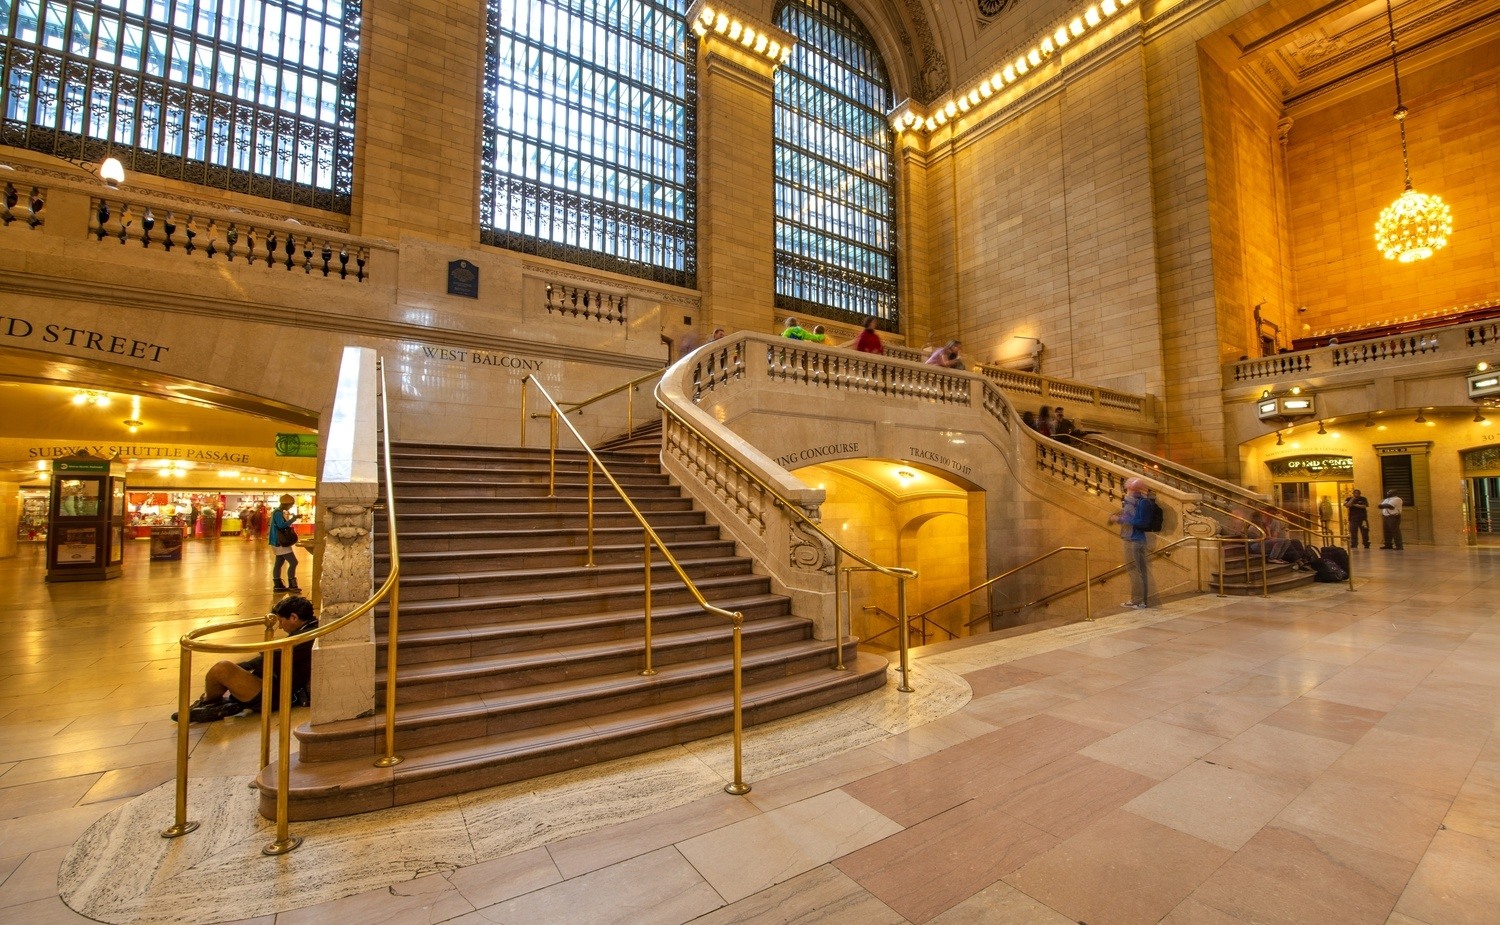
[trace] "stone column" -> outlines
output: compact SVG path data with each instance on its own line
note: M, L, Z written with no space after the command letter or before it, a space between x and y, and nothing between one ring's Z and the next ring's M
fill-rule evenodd
M711 4L712 19L704 19L705 0L700 0L689 10L689 21L700 38L698 58L698 278L704 331L721 325L731 332L742 330L769 332L775 312L774 249L773 74L796 40L776 27L718 3Z
M320 623L325 626L367 601L374 590L374 508L378 493L376 357L373 349L346 347L333 408L321 432L325 445L323 473L317 489L320 508ZM313 725L373 713L376 652L373 617L367 614L319 641L314 650L312 705Z

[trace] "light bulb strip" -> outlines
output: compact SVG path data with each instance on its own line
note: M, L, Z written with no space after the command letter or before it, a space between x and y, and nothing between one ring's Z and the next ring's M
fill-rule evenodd
M890 119L895 132L917 131L929 134L953 119L961 112L966 112L1002 89L1020 81L1032 70L1039 67L1067 45L1107 22L1135 0L1101 0L1047 32L1037 43L1010 62L1002 65L991 75L966 91L955 94L946 101L933 103L929 115L923 116L909 103L900 108Z
M779 66L787 63L795 45L795 38L775 27L751 19L736 12L730 12L703 3L695 12L690 10L690 29L701 39L712 33L730 42L738 44L751 53L758 55Z

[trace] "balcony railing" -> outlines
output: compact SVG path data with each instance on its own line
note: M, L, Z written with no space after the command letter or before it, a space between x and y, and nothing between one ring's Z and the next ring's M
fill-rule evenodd
M1500 320L1493 319L1459 323L1450 326L1342 344L1333 342L1323 347L1240 361L1225 366L1225 388L1294 377L1304 379L1329 376L1356 370L1363 374L1378 373L1423 361L1450 361L1460 366L1485 358L1500 345Z

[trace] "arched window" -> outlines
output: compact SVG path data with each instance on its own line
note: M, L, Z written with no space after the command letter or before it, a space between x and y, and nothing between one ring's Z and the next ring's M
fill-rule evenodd
M484 243L685 287L695 285L695 38L686 27L686 0L489 0L480 221Z
M887 119L892 95L886 71L873 39L852 13L837 0L785 0L777 9L776 24L799 40L788 62L777 71L775 84L776 296L778 307L812 315L854 322L873 314L885 329L897 330L893 137Z
M346 213L350 210L361 0L0 0L0 142L76 161L98 162L113 154L130 170Z

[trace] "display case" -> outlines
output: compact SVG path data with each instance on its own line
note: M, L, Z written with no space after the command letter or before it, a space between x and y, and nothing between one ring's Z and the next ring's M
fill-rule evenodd
M22 493L17 538L19 542L46 542L49 524L49 493L45 491L34 492L27 490Z
M46 578L47 582L101 580L118 577L122 571L126 498L124 465L86 456L55 460L53 465L49 497L48 553Z

